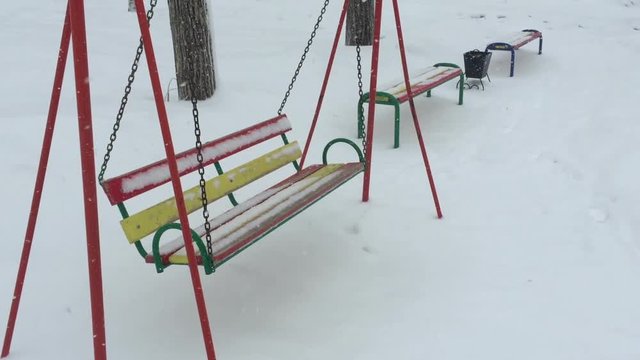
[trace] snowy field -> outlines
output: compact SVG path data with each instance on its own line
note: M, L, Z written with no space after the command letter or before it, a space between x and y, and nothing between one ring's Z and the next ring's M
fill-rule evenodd
M640 126L639 115L640 3L636 0L463 0L448 2L400 0L410 68L419 69L441 61L462 64L462 53L494 41L509 40L514 32L531 27L544 34L544 55L537 56L537 42L524 46L517 54L514 79L508 77L509 57L507 52L494 52L486 91L466 91L464 106L458 106L454 81L437 88L430 99L419 97L416 102L445 216L437 221L407 104L402 107L401 148L393 150L393 109L377 108L370 203L360 203L361 177L356 178L224 266L215 275L203 279L218 358L240 360L359 359L444 360L640 360ZM33 252L10 360L92 358L90 310L73 82L66 81ZM0 323L6 324L28 214L65 7L63 0L5 1L0 12L0 113L1 211L0 272ZM219 87L215 98L200 105L204 137L214 138L274 116L323 1L212 1ZM145 264L120 230L118 213L99 192L108 352L111 359L203 359L204 351L187 268L175 266L161 275ZM137 22L124 1L86 1L96 156L101 161L137 42ZM114 176L163 157L163 150L146 69L141 68L107 176ZM341 46L310 159L318 163L324 143L335 137L355 138L357 93L354 49ZM333 2L286 111L294 127L292 138L305 141L341 6ZM380 82L394 82L401 72L390 1L385 1ZM166 3L161 1L152 28L164 86L173 76L173 61ZM168 104L177 149L191 148L194 140L189 104L174 100ZM354 155L348 149L330 154L336 160L352 160ZM146 204L163 200L169 188L146 199ZM368 65L371 49L363 50Z

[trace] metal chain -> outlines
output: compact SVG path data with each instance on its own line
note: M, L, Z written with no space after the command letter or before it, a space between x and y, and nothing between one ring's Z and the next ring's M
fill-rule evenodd
M98 177L98 181L102 183L104 178L115 142L117 138L117 133L120 127L120 124L123 117L135 77L143 51L144 45L141 37L139 43L127 82L124 94L121 100L120 107L117 114L115 123L113 126L109 144L107 145L106 150ZM150 7L146 14L147 20L150 23L154 15L154 10L157 4L157 0L150 0Z
M315 37L325 14L328 6L331 0L325 0L324 4L319 15L312 31L309 39L298 64L293 76L282 101L280 106L277 112L278 115L281 115L294 87L294 83L296 82L307 56L313 43Z
M358 85L359 99L363 99L362 98L364 94L363 87L362 62L361 53L361 49L360 45L357 45L356 48L357 69ZM362 140L362 147L363 153L366 159L367 141L365 119L364 111L359 111L360 115L359 124L359 132L363 135Z
M191 24L191 41L189 41L190 48L187 49L187 70L189 74L188 83L191 97L193 121L194 121L194 130L196 141L198 168L198 173L200 177L199 184L200 188L204 222L206 245L208 255L212 257L213 255L212 245L211 226L209 221L208 200L206 189L206 185L204 159L202 148L201 133L199 118L198 101L196 94L196 87L194 84L195 78L194 57L192 52L194 48L200 48L203 40L197 36L193 21Z
M194 122L194 130L196 139L197 159L199 165L198 170L200 177L199 183L201 192L201 197L203 208L204 228L205 226L206 241L207 251L210 256L212 255L212 248L211 227L209 221L208 200L206 190L206 185L204 163L204 159L202 150L201 131L199 121L198 101L194 93L194 86L191 84L191 102L193 107L192 111Z

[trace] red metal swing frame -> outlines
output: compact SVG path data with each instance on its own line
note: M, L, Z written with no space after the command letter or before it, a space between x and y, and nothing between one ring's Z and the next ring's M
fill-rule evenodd
M30 213L7 326L0 357L5 358L9 355L38 216L57 115L70 44L73 50L83 186L88 264L93 331L94 360L107 360L100 243L97 201L97 185L93 136L88 60L84 0L68 0L67 8L42 148L32 200ZM143 0L135 0L139 25L142 37L160 125L183 234L189 262L189 268L201 325L207 359L212 360L216 358L208 315L189 226L169 123ZM438 218L442 216L431 169L412 95L399 11L398 0L392 0L404 77L414 124L433 198ZM301 160L301 169L304 164L319 117L350 1L344 0L339 22L314 115ZM382 0L377 0L375 6L374 40L371 66L370 93L375 94L377 89L382 10ZM369 201L375 110L375 102L369 104L366 158L366 167L363 185L362 201Z

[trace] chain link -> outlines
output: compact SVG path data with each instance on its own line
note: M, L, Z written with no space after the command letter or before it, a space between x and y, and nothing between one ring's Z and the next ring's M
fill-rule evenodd
M280 106L277 112L278 115L281 115L294 87L295 82L296 82L307 56L313 43L315 37L328 7L330 0L325 0L324 4L319 15L312 31L309 39L298 64L293 76L282 101Z
M356 50L358 86L359 99L363 99L362 98L364 94L363 87L362 60L361 53L361 49L360 45L356 45ZM363 153L366 159L367 146L365 117L363 109L362 111L359 111L360 115L359 124L359 131L362 136L362 147Z
M120 124L124 114L128 101L129 94L131 93L132 87L135 80L135 75L138 69L144 46L142 38L140 38L139 44L136 53L127 82L127 83L116 118L115 124L113 125L112 132L109 138L110 140L106 148L106 150L98 177L98 181L102 183L104 179L104 176L108 166L117 136L118 131L120 128ZM150 23L154 15L154 10L157 4L157 0L151 0L149 9L146 14L147 20Z

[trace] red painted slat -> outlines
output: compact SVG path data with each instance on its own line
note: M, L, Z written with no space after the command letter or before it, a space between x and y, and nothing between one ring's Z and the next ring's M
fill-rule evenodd
M275 188L283 187L282 191L286 188L285 185L289 186L297 182L302 180L315 172L325 166L323 165L314 165L295 173L295 174L280 182L265 191L268 191ZM174 251L164 254L162 254L162 258L163 264L167 265L171 263L169 263L169 257L173 255L175 252L180 250L182 248L179 248ZM211 231L212 231L232 220L238 216L240 216L245 212L240 212L234 217L230 218L224 223L212 228ZM149 254L144 260L148 263L154 263L153 254ZM172 242L182 242L182 236L171 241ZM205 236L203 232L198 234L201 236ZM252 208L249 208L245 210L246 212ZM262 201L266 201L269 199L267 198ZM259 194L253 197L256 198ZM234 211L231 209L227 211ZM196 231L200 232L197 228ZM252 201L250 199L246 201ZM210 220L214 222L214 219ZM259 203L255 204L258 205Z
M101 184L109 200L112 205L122 202L157 187L170 181L167 160L163 159L154 163L107 180ZM214 163L257 144L292 130L285 115L281 115L215 140L203 144L203 153L205 154L210 150L227 142L231 142L236 138L256 133L259 133L254 141L238 144L229 144L229 149L213 157L208 158L205 156L205 166ZM128 189L125 183L134 181L142 176L152 172L157 172L163 174L166 172L166 176L158 178L154 175L154 181L139 185L134 189ZM177 154L177 160L179 163L189 160L197 155L197 149L194 148ZM180 176L184 175L197 170L199 165L194 161L180 170ZM277 124L284 125L283 119L287 125L276 131L268 132L269 128L273 128ZM266 132L260 135L261 130Z
M411 87L412 93L414 97L432 89L452 79L459 77L462 72L462 69L452 69L452 71L439 74L437 75L447 74L436 81ZM405 102L410 98L406 92L405 94L396 99L401 103Z

